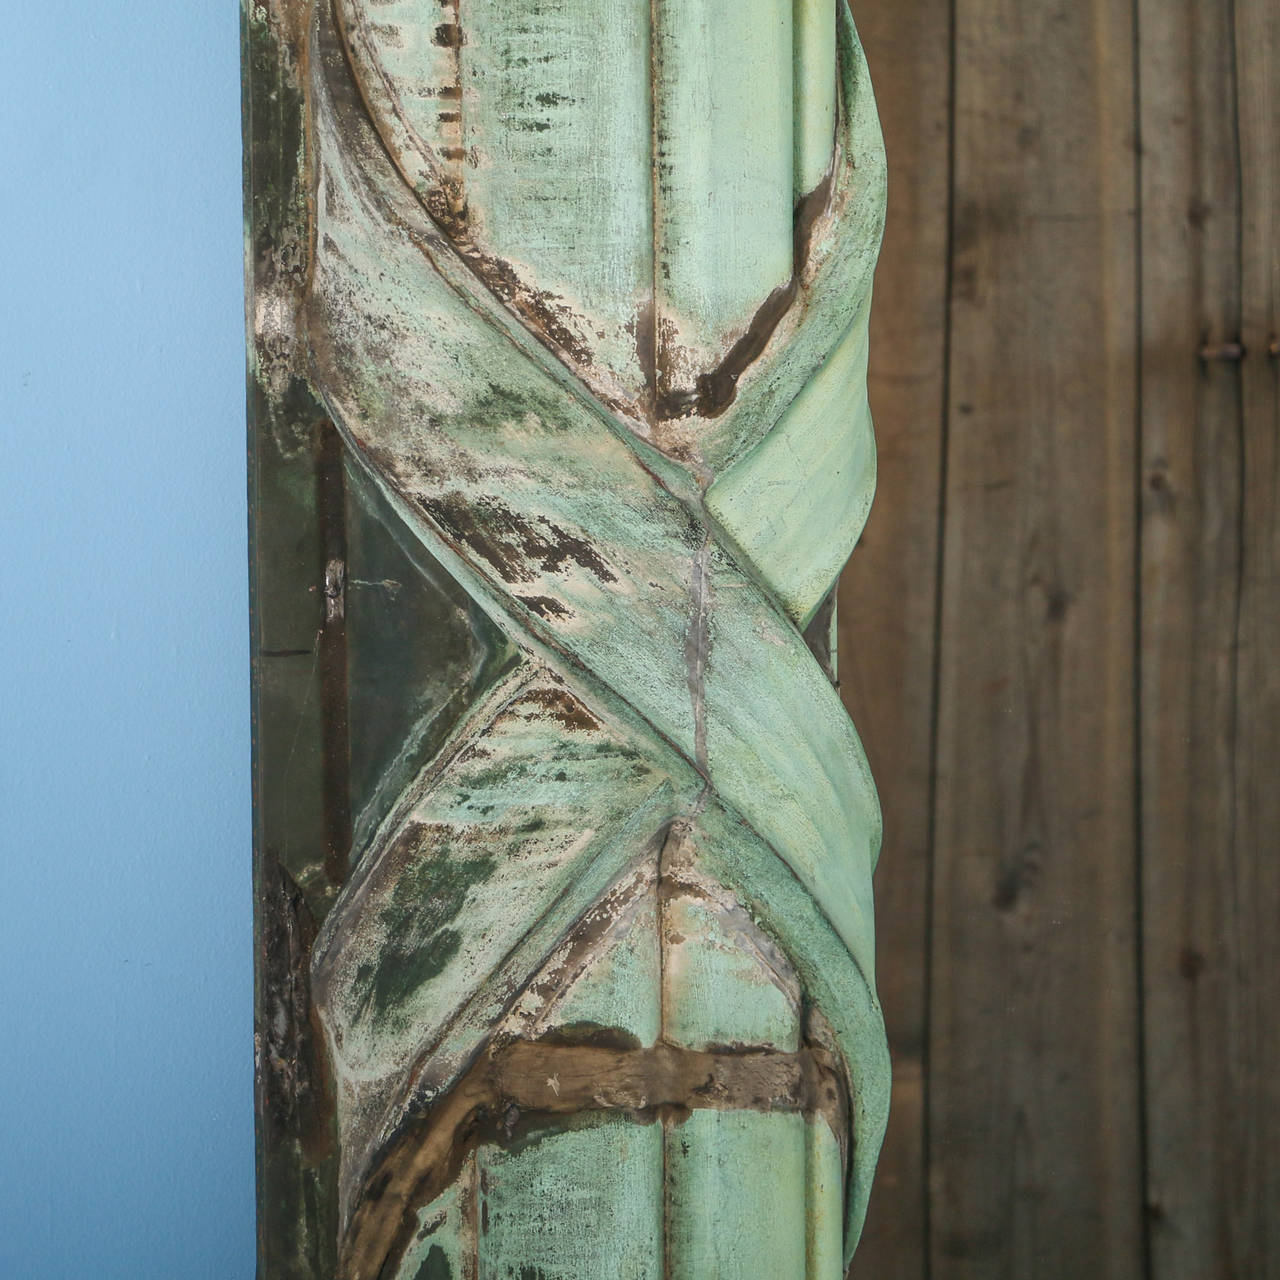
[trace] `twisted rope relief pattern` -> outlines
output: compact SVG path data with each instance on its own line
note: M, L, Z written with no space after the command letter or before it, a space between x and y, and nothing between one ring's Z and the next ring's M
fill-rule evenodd
M315 946L311 981L338 1095L343 1273L354 1280L424 1276L839 1276L856 1243L887 1109L887 1055L873 983L871 876L879 842L879 810L859 742L805 634L862 528L875 478L865 384L867 307L883 209L883 159L865 65L844 0L609 0L605 4L343 0L317 11L308 66L315 236L305 317L314 383L355 458L406 526L508 636L516 653L367 840Z

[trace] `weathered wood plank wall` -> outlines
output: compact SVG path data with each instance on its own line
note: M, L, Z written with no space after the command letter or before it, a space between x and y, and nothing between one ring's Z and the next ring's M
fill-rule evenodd
M878 886L880 986L895 1056L895 1106L855 1279L1219 1280L1280 1277L1280 416L1276 343L1280 294L1280 8L1274 0L855 0L875 82L890 156L890 211L873 320L871 390L881 458L878 504L842 585L841 679L877 774L887 825Z

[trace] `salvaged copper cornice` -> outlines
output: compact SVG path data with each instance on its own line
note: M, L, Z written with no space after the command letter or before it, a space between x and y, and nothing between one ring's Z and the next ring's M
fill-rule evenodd
M831 682L832 589L865 519L875 478L865 379L870 286L883 212L883 157L865 65L844 0L611 0L608 5L278 1L246 10L258 699L259 1089L264 1274L392 1280L445 1276L839 1276L856 1244L887 1107L888 1062L873 981L871 876L879 844L879 812L863 753Z

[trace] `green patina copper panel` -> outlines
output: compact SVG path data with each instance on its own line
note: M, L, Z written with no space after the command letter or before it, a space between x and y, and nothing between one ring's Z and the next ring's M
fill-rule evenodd
M832 687L830 588L865 519L875 475L865 384L870 279L883 215L883 160L865 65L844 0L517 0L275 0L245 7L246 141L254 535L261 1275L353 1279L793 1276L835 1280L856 1245L887 1105L888 1060L874 991L871 874L879 848L879 813L862 749Z
M745 330L764 300L788 281L792 270L792 0L666 0L655 7L655 165L654 186L659 395L673 405L695 394L697 376L714 367L736 336Z
M794 29L793 38L794 198L798 201L821 185L830 165L837 110L836 59L836 0L795 0L793 19Z
M779 599L789 615L805 626L828 594L865 524L875 483L875 447L866 395L870 299L868 294L846 334L765 438L716 480L707 497L707 506L743 555L778 586ZM844 417L846 430L831 432L830 421Z
M564 1132L536 1136L506 1149L492 1149L482 1153L479 1174L478 1276L607 1276L625 1280L663 1280L662 1128L656 1124L638 1124L625 1119L602 1118Z
M696 1049L711 1049L721 1046L770 1046L790 1053L801 1048L801 987L788 961L740 905L713 898L714 889L698 891L683 877L671 877L672 891L663 904L664 947L662 981L663 1034L673 1043Z
M463 188L469 213L467 233L484 252L506 263L562 309L568 341L617 397L640 398L644 384L642 334L637 320L651 292L653 271L650 120L643 107L650 89L650 0L600 0L585 23L579 6L534 0L468 0L460 59L464 149ZM589 252L582 236L590 228Z
M756 1280L760 1277L806 1277L806 1212L807 1202L805 1118L797 1114L699 1110L667 1133L668 1269L669 1280L698 1280L713 1276L723 1280Z

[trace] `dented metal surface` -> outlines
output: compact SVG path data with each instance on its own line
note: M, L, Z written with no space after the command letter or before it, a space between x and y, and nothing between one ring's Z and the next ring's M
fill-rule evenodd
M788 1273L832 1280L855 1247L887 1106L887 1059L874 987L870 885L880 821L862 750L823 668L825 601L866 515L875 470L865 398L865 315L883 208L883 162L865 68L844 0L750 0L750 14L718 0L444 4L391 0L276 1L246 9L248 191L257 520L259 1018L280 1023L270 1065L296 1048L303 1075L260 1066L263 1265L272 1276L588 1275L592 1216L631 1224L618 1246L619 1273L668 1278L747 1274L767 1256ZM552 1187L582 1203L572 1221L544 1223L536 1206ZM296 664L285 703L270 703L267 661ZM286 609L273 596L271 555L295 565ZM388 713L387 670L399 673L407 712ZM710 1221L741 1213L740 1240L720 1240ZM317 808L314 833L285 816L297 802ZM310 559L285 535L314 519ZM782 1181L752 1189L750 1169L764 1162ZM489 1230L490 1182L506 1225Z

